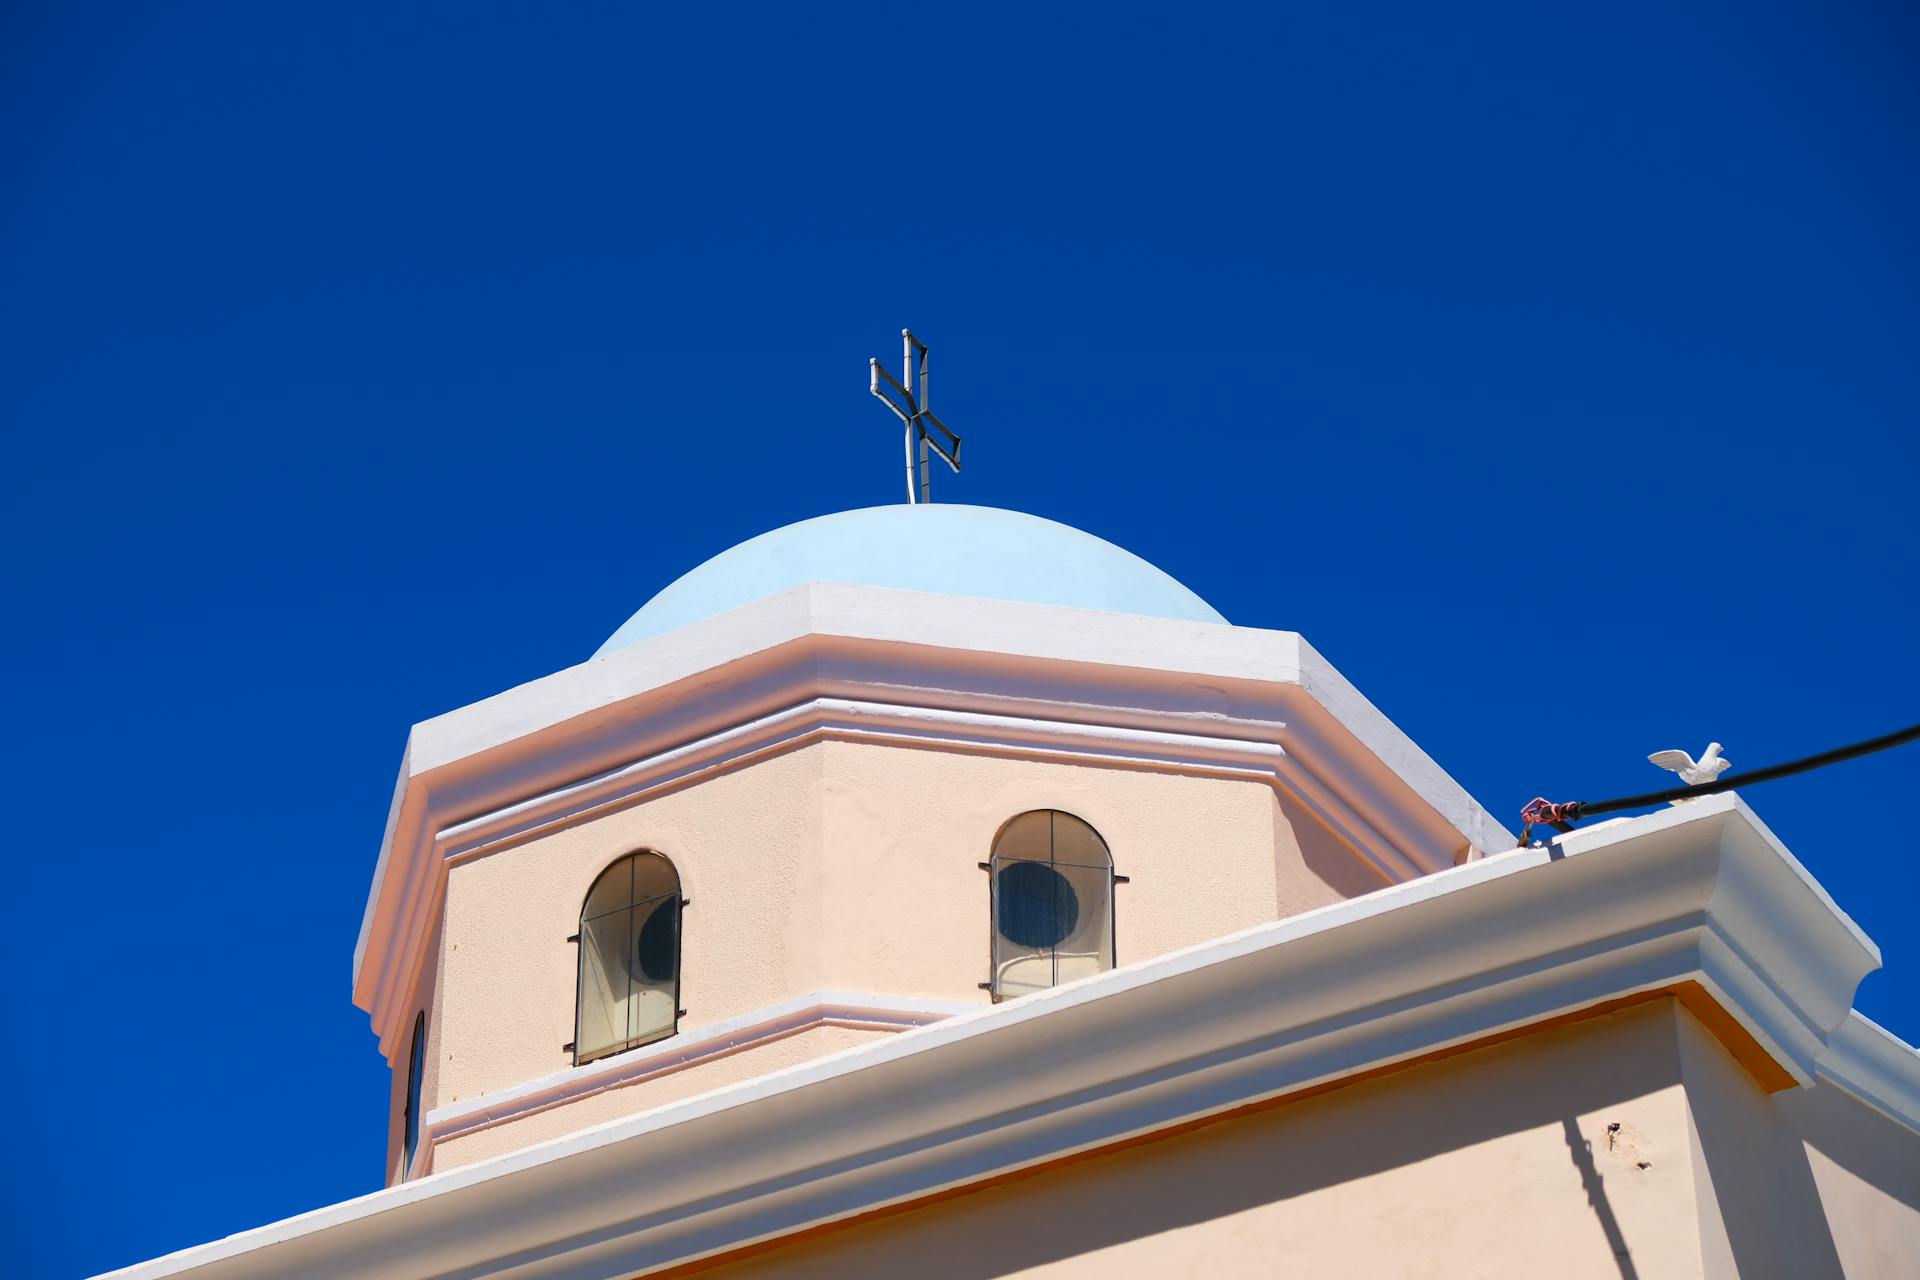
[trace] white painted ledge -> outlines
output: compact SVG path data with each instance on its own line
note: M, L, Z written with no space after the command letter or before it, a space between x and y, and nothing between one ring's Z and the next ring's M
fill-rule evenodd
M1010 758L1076 763L1259 782L1298 800L1389 884L1451 866L1451 858L1413 859L1277 744L1220 734L1180 733L824 697L813 699L673 749L525 799L444 828L433 843L440 858L453 862L484 854L590 818L654 794L819 741L830 740L980 752Z
M1852 993L1879 953L1734 795L1567 837L1551 847L1513 850L1359 898L930 1025L486 1161L448 1171L116 1273L131 1280L190 1274L202 1280L342 1275L572 1277L633 1275L701 1259L1411 1060L1679 984L1694 983L1723 1008L1784 1075L1805 1084L1853 1064L1855 1087L1905 1109L1902 1060L1850 1013Z
M516 1086L431 1110L422 1117L421 1136L410 1178L430 1172L437 1144L648 1079L708 1062L816 1029L829 1027L897 1033L975 1010L978 1004L840 991L819 991L691 1029L631 1051L555 1072Z
M1920 1133L1920 1052L1855 1010L1830 1038L1816 1065L1818 1076L1915 1133Z

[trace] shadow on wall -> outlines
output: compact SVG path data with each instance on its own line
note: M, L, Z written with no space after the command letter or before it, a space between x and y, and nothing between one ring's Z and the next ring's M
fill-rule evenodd
M1593 1158L1591 1145L1580 1133L1576 1117L1564 1117L1561 1123L1573 1161L1579 1172L1588 1201L1600 1223L1623 1280L1639 1280L1639 1274L1632 1261L1625 1237L1605 1191L1604 1184Z
M1770 1102L1803 1142L1799 1155L1810 1165L1814 1182L1820 1187L1829 1230L1848 1276L1895 1276L1920 1271L1914 1260L1920 1259L1920 1136L1890 1121L1835 1088L1826 1086L1774 1095Z
M1861 1180L1872 1185L1920 1214L1920 1135L1894 1126L1881 1115L1830 1086L1807 1090L1796 1090L1773 1096L1776 1107L1811 1148Z
M1415 1199L1367 1200L1363 1191L1331 1210L1365 1241L1355 1265L1421 1260L1436 1273L1502 1274L1553 1249L1556 1275L1640 1277L1631 1259L1632 1232L1617 1220L1590 1150L1567 1116L1597 1114L1678 1086L1681 1068L1673 1027L1691 1018L1665 1001L1541 1033L1525 1045L1494 1046L1183 1135L1107 1155L746 1259L713 1275L777 1274L786 1277L885 1274L910 1257L915 1280L982 1280L1074 1258L1360 1181L1520 1132L1566 1130L1577 1174L1559 1141L1491 1155L1479 1183L1435 1192L1447 1175L1429 1168L1382 1197L1421 1187ZM1511 1214L1497 1203L1502 1190L1527 1190L1535 1203L1564 1208L1582 1181L1599 1228L1554 1241L1541 1235L1565 1227L1529 1222L1510 1232ZM1288 1260L1272 1254L1301 1244L1257 1239L1258 1229L1242 1222L1222 1232L1243 1271L1253 1253L1283 1271ZM1485 1243L1531 1232L1504 1260L1487 1255ZM1668 1232L1659 1245L1693 1254L1693 1232ZM1470 1215L1456 1212L1459 1196L1495 1201ZM1100 1258L1101 1275L1140 1259ZM1685 1149L1683 1132L1662 1137L1674 1151ZM1201 1275L1212 1263L1181 1257Z
M1915 1274L1913 1258L1920 1256L1920 1138L1826 1085L1768 1095L1734 1067L1698 1027L1690 1023L1682 1028L1681 1051L1695 1140L1697 1193L1703 1205L1703 1255L1744 1277L1902 1276ZM1852 1176L1818 1178L1809 1148ZM1709 1200L1718 1208L1717 1225L1705 1209Z
M1278 794L1280 820L1290 827L1306 868L1339 899L1351 899L1388 887L1390 882L1324 826L1301 801L1281 790ZM1301 902L1288 900L1290 885L1284 874L1279 877L1277 886L1281 899L1276 905L1278 919L1321 905L1323 901ZM1276 848L1284 843L1276 838Z

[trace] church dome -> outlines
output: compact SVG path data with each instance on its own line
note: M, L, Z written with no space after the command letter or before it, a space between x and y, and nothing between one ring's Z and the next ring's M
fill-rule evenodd
M656 594L598 649L597 657L807 582L830 582L1031 603L1218 624L1227 621L1195 593L1153 565L1123 549L1072 527L1016 511L956 504L899 504L848 511L801 521L747 540L706 561Z

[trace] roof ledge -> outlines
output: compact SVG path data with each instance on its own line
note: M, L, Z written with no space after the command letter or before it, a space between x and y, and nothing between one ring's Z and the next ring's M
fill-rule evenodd
M1852 1011L1830 1038L1816 1065L1819 1077L1915 1133L1920 1133L1920 1052L1856 1011Z

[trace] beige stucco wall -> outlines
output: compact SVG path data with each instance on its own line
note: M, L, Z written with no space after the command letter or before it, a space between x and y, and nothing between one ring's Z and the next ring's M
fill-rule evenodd
M810 900L816 896L821 750L808 748L758 763L589 822L450 868L443 926L446 954L438 1013L444 1030L436 1106L465 1100L565 1068L571 1061L576 973L575 931L586 890L609 862L638 848L656 849L674 862L690 905L684 917L682 947L683 1027L718 1021L818 986Z
M798 1240L703 1272L716 1280L913 1274L917 1280L1156 1276L1533 1277L1561 1280L1663 1280L1668 1277L1902 1280L1920 1272L1920 1138L1827 1085L1767 1095L1677 1003L1663 1000L1379 1077L1351 1086Z
M1278 805L1272 787L1257 783L866 744L832 743L825 746L821 833L824 845L818 934L819 966L829 986L984 1001L976 985L988 976L988 881L976 864L989 855L995 834L1012 817L1034 809L1061 808L1086 820L1107 839L1118 872L1132 881L1116 889L1116 959L1123 965L1381 886L1349 851L1318 831L1302 812ZM1319 868L1308 864L1297 826L1304 825Z
M1697 1024L1688 1019L1680 1027L1694 1173L1702 1202L1703 1273L1714 1280L1735 1277L1912 1277L1920 1274L1920 1137L1872 1111L1830 1085L1763 1094Z
M839 742L814 743L450 868L428 1004L433 1064L427 1078L429 1109L467 1101L571 1067L576 952L571 942L585 890L610 861L637 848L654 848L674 860L689 900L683 931L683 1033L822 989L985 1003L978 985L987 975L988 881L978 866L1004 822L1027 809L1059 808L1081 815L1105 836L1128 883L1116 889L1117 956L1125 964L1380 887L1383 881L1296 803L1258 782L1007 758L989 754ZM682 1081L658 1077L505 1129L531 1140L608 1118L608 1108L635 1111L738 1079L742 1062L725 1060L687 1067ZM505 1140L449 1142L436 1168ZM783 1053L835 1043L829 1036L796 1040Z
M1776 1102L1800 1139L1836 1256L1848 1276L1861 1277L1920 1275L1920 1139L1836 1089L1826 1088L1780 1096Z
M1661 1002L1442 1061L854 1226L728 1264L712 1278L914 1275L919 1280L991 1277L1551 1276L1556 1280L1647 1280L1700 1274L1687 1112L1679 1050L1677 1005ZM1621 1125L1609 1150L1608 1125Z

